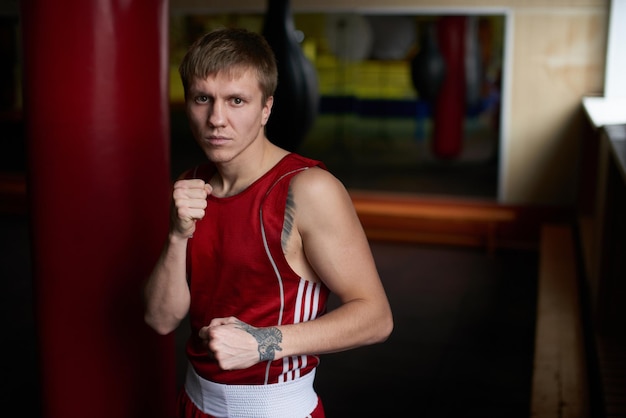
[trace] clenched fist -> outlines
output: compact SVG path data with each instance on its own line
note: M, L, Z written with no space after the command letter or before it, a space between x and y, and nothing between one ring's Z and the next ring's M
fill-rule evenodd
M231 370L247 368L261 361L271 361L275 359L278 351L282 351L282 332L276 327L258 328L245 323L234 317L214 318L209 325L200 329L199 334L209 355L217 361L223 370Z
M171 214L171 228L172 232L185 238L190 238L193 234L195 230L196 222L204 217L207 204L207 198L213 189L210 185L199 179L187 179L185 180L179 180L174 184Z

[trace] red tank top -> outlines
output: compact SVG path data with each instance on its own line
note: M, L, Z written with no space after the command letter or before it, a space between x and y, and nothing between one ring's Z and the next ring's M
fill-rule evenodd
M191 295L190 319L191 335L186 347L188 358L199 375L211 381L228 384L267 384L292 380L311 371L320 362L316 355L294 356L273 361L261 362L245 370L225 371L220 369L216 362L210 359L198 336L199 328L208 325L212 318L234 316L253 326L262 327L303 322L314 319L325 313L329 290L324 284L312 282L298 276L289 266L282 251L281 238L290 179L300 172L314 166L325 168L323 163L291 153L246 189L237 195L221 198L209 196L205 217L198 222L193 236L188 243L187 269ZM188 173L187 178L203 178L207 183L216 170L213 165L205 164Z

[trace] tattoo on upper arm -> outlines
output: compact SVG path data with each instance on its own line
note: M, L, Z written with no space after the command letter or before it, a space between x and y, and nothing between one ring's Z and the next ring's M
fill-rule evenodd
M261 328L257 328L247 324L240 322L241 328L253 336L256 340L258 344L259 358L260 361L274 360L276 351L282 351L280 344L282 341L282 333L277 327Z
M286 202L285 212L284 219L283 228L281 236L281 244L283 249L286 248L287 241L291 234L293 228L293 224L295 211L295 203L293 197L293 193L290 185L288 192Z

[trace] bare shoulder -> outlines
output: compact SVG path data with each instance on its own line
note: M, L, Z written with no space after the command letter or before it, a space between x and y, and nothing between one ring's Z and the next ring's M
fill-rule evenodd
M318 167L312 167L303 171L294 177L291 183L291 189L294 196L303 201L316 200L325 200L335 198L349 198L348 192L342 182L330 172Z
M300 173L292 179L290 191L297 215L299 227L314 226L318 228L325 224L330 228L334 228L339 223L345 225L347 220L356 218L356 213L348 191L341 181L331 173L318 167L314 167Z

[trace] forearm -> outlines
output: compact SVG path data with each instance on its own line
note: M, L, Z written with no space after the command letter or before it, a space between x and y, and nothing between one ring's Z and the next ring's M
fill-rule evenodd
M186 275L186 253L187 239L170 235L166 243L159 259L152 272L144 288L145 308L145 322L161 334L167 334L173 331L186 316L190 306L190 295Z
M317 319L296 324L265 327L256 327L241 321L235 317L215 318L206 326L199 330L199 334L208 351L224 370L243 369L262 361L270 361L292 356L308 354L315 355L341 351L384 341L390 334L393 323L388 305L384 304L375 307L375 302L366 300L354 300Z
M352 300L312 321L278 327L282 334L281 351L276 352L280 358L294 355L309 354L323 354L343 351L359 347L383 342L387 339L393 328L393 321L391 312L387 304L368 300Z

